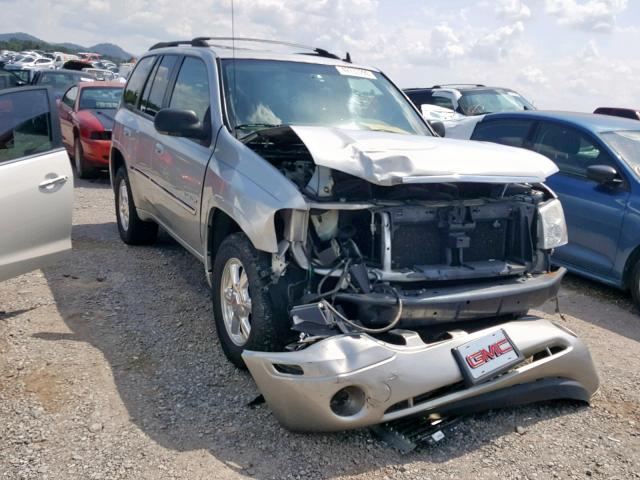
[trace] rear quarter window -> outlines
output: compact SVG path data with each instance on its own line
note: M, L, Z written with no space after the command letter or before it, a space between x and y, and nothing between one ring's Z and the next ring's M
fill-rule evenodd
M123 103L130 108L135 108L139 100L147 78L152 68L156 58L155 56L149 56L140 60L132 73L126 86L123 96Z

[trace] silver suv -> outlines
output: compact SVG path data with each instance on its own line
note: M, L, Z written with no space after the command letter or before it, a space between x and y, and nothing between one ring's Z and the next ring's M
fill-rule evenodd
M128 81L114 127L110 166L120 235L127 244L153 243L159 225L203 262L212 291L214 317L222 349L234 364L248 368L282 423L293 429L339 429L371 424L435 408L472 396L479 405L495 405L494 391L545 378L544 394L533 395L525 388L513 393L523 399L570 397L588 401L598 384L588 352L575 336L544 320L512 321L555 295L565 270L551 270L549 259L552 249L567 242L562 206L542 181L558 169L546 158L526 150L438 138L406 96L378 69L359 66L321 49L287 53L225 47L225 39L198 38L191 41L158 44L141 57ZM449 387L447 402L420 406L419 397Z

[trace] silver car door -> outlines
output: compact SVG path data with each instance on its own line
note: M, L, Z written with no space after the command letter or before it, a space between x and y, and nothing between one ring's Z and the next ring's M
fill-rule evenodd
M0 91L0 281L42 267L58 260L71 248L73 181L70 161L62 143L59 122L53 92L46 87L29 87Z

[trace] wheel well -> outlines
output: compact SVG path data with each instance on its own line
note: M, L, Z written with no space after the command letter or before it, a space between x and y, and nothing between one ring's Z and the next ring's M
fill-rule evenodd
M638 260L640 260L640 246L639 244L629 256L625 264L623 275L623 285L626 290L629 286L629 281L631 280L631 276L633 272L634 267Z
M109 167L111 180L113 185L113 180L117 172L120 167L125 165L124 157L118 149L112 147L110 154L110 165Z
M209 229L207 249L207 255L209 258L209 265L212 266L218 249L225 238L230 234L242 231L241 227L229 216L224 212L218 209L214 209L209 216L208 229Z

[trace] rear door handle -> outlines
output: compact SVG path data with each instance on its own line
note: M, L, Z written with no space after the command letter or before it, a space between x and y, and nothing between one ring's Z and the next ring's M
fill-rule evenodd
M155 146L155 151L158 155L162 155L164 152L164 147L162 144L158 143L156 143Z
M47 179L40 183L39 186L40 189L49 189L58 184L62 184L66 182L68 180L68 176L58 176L58 177Z

